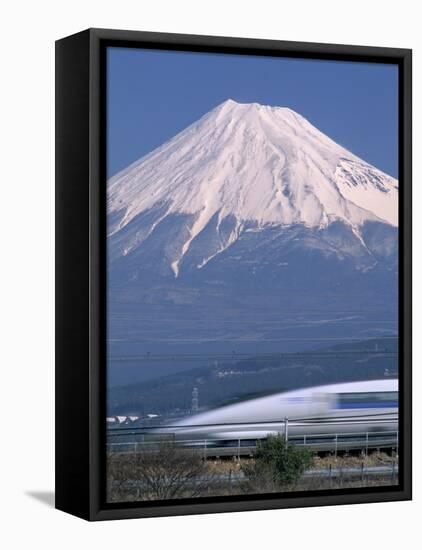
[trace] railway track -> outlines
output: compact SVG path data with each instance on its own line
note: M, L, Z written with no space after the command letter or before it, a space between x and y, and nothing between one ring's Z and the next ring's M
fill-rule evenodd
M398 431L385 432L376 432L315 434L293 436L288 439L289 443L306 448L316 453L330 452L336 454L340 452L361 451L367 453L371 450L398 450ZM203 454L204 458L241 457L253 456L256 450L256 441L240 439L224 442L210 438L210 439L179 440L178 444L183 447L194 449ZM146 441L133 436L132 440L117 440L107 442L107 449L108 453L143 452L154 451L157 447L157 441Z

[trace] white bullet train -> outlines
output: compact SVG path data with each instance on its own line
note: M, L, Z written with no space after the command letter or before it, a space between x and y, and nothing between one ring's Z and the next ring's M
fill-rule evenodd
M176 439L183 440L210 439L221 444L225 441L242 440L255 441L266 437L270 434L285 433L286 418L289 437L326 433L394 432L398 430L398 379L382 379L378 380L344 383L313 387L269 395L218 408L186 417L161 430L173 433Z

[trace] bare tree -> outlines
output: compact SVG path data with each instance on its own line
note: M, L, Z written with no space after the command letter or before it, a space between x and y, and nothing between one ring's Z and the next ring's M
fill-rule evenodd
M109 500L115 501L130 500L158 500L200 496L206 494L210 489L214 476L198 451L178 446L174 441L161 441L152 447L147 448L135 453L119 453L111 454L108 458L108 486Z

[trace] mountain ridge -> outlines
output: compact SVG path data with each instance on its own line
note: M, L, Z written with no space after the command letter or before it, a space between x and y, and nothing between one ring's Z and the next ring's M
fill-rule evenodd
M380 338L314 349L303 353L271 354L238 358L220 358L218 362L209 360L208 364L151 380L108 388L108 406L110 415L121 414L137 414L149 412L165 413L177 408L189 408L191 403L192 389L198 387L201 405L210 408L259 396L296 388L299 380L302 387L310 387L323 384L346 382L397 376L397 340Z

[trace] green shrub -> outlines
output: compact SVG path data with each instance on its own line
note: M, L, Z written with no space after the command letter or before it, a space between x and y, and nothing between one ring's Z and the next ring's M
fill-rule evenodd
M309 468L312 462L312 455L310 451L287 443L284 437L280 435L268 436L265 440L258 442L254 463L243 466L243 471L248 480L247 484L250 490L251 485L260 492L275 491L286 485L291 485L296 483L306 469Z

